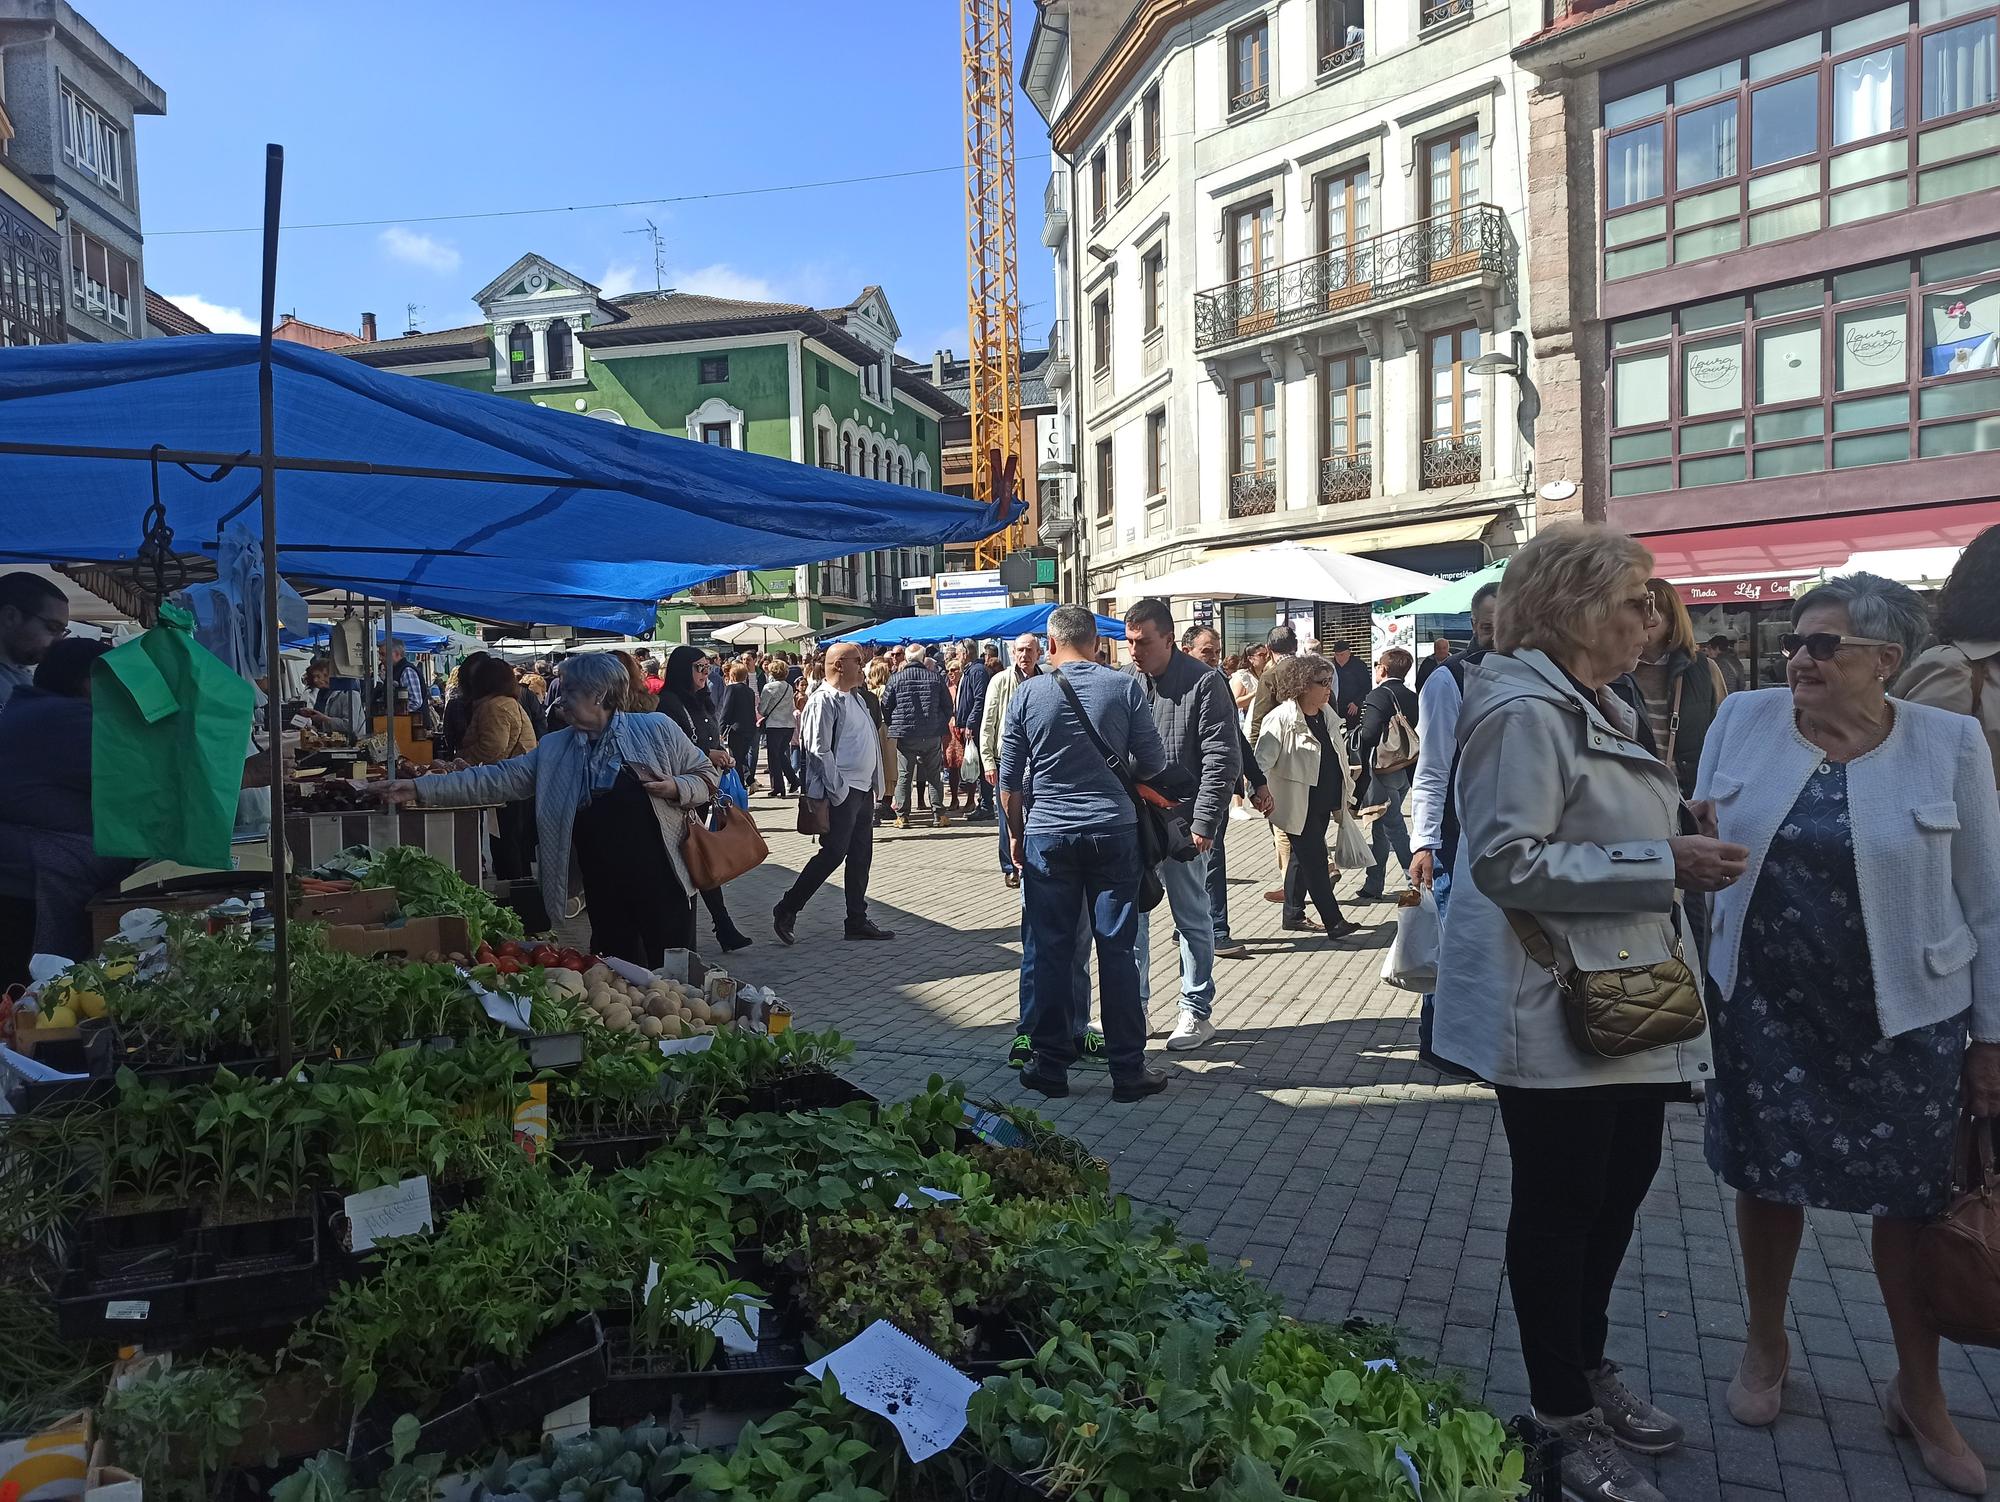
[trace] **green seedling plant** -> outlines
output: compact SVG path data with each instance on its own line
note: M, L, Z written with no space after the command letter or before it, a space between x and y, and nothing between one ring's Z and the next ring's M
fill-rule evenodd
M465 881L451 867L414 846L396 845L375 855L364 882L368 885L394 886L406 917L459 916L466 920L472 945L525 937L519 914L498 904L485 891Z
M483 1502L642 1502L672 1496L692 1502L696 1495L682 1489L679 1467L702 1452L668 1430L649 1421L624 1429L602 1427L568 1439L544 1438L537 1453L520 1459L496 1458L481 1476ZM313 1499L280 1499L276 1502L317 1502Z
M1009 1257L948 1204L928 1209L914 1207L822 1219L813 1225L804 1297L818 1337L828 1348L844 1344L879 1319L888 1319L949 1360L973 1349L981 1322L1002 1314L1019 1287Z
M114 1462L140 1478L148 1496L167 1502L208 1502L215 1479L263 1408L257 1382L246 1362L210 1356L197 1364L154 1368L106 1396L100 1419L107 1450Z
M747 1280L732 1279L714 1263L696 1256L685 1237L676 1248L657 1243L651 1248L658 1275L649 1291L637 1302L631 1327L633 1350L671 1358L679 1371L699 1371L711 1366L721 1341L720 1327L736 1318L740 1311L769 1307L763 1291Z

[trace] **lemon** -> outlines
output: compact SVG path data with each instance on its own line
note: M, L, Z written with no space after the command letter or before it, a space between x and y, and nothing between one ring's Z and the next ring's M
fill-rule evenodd
M99 992L79 990L70 992L66 1004L85 1019L96 1019L105 1015L107 1005L104 997Z
M75 1027L78 1022L77 1012L67 1004L57 1006L46 1014L46 1025L52 1028L66 1028Z
M109 962L103 968L104 978L108 981L118 981L128 978L135 972L136 966L134 961L127 959Z

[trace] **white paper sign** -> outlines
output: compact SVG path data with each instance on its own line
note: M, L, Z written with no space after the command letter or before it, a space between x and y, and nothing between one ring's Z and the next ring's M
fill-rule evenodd
M921 1462L948 1448L966 1429L968 1402L979 1385L889 1322L877 1320L853 1340L805 1368L808 1375L818 1378L831 1369L847 1399L888 1419L896 1427L912 1462Z
M475 986L484 1010L491 1019L515 1032L531 1032L530 1007L527 997L517 998Z
M58 1071L28 1055L19 1053L5 1044L0 1044L0 1068L28 1082L37 1083L86 1080L90 1077L86 1074Z
M1392 1358L1381 1358L1363 1361L1364 1368L1371 1373L1386 1370L1393 1372L1398 1370L1396 1361Z
M110 1301L105 1305L104 1318L111 1320L122 1320L143 1321L149 1317L150 1309L150 1302L145 1300Z
M428 1232L434 1228L428 1178L422 1175L406 1179L396 1185L384 1186L345 1197L345 1211L350 1224L351 1250L358 1252L371 1248L383 1240Z
M665 1056L680 1053L697 1053L709 1050L713 1045L713 1034L701 1034L691 1038L663 1038L658 1040L659 1051Z
M560 1441L578 1436L591 1428L591 1405L589 1396L585 1396L546 1415L543 1421L543 1431L545 1435Z
M961 1197L953 1193L925 1186L919 1186L919 1192L935 1202L945 1202L958 1201ZM899 1198L895 1203L894 1208L911 1208L914 1203L907 1194L899 1194Z
M752 1303L747 1295L738 1294L731 1299L738 1306L725 1317L719 1318L716 1306L706 1300L697 1300L685 1308L672 1310L676 1319L691 1326L711 1326L725 1350L745 1354L754 1353L757 1349L760 1326L761 1310ZM642 1303L649 1303L660 1280L658 1260L649 1261L648 1274L642 1290Z

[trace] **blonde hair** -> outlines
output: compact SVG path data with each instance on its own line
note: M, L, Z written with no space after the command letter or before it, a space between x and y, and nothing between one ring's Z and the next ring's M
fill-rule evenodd
M1563 661L1580 655L1621 605L1620 592L1634 576L1649 576L1653 561L1651 553L1629 535L1589 522L1567 521L1544 528L1510 559L1499 585L1496 643L1505 654L1535 647Z
M730 663L726 671L727 682L734 683L747 682L750 675L750 667L739 659Z
M885 686L890 675L888 663L885 659L877 658L868 663L865 672L867 686L878 692Z
M1664 647L1669 651L1679 650L1692 654L1696 649L1693 623L1685 605L1672 583L1662 578L1654 577L1647 580L1647 589L1658 613L1668 626Z

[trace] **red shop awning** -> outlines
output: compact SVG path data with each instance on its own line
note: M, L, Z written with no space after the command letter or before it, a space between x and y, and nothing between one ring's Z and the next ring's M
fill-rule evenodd
M1855 552L1962 546L1987 527L2000 523L2000 499L1937 506L1769 522L1738 527L1639 535L1638 540L1654 553L1656 575L1670 579L1730 580L1798 576L1841 565Z

